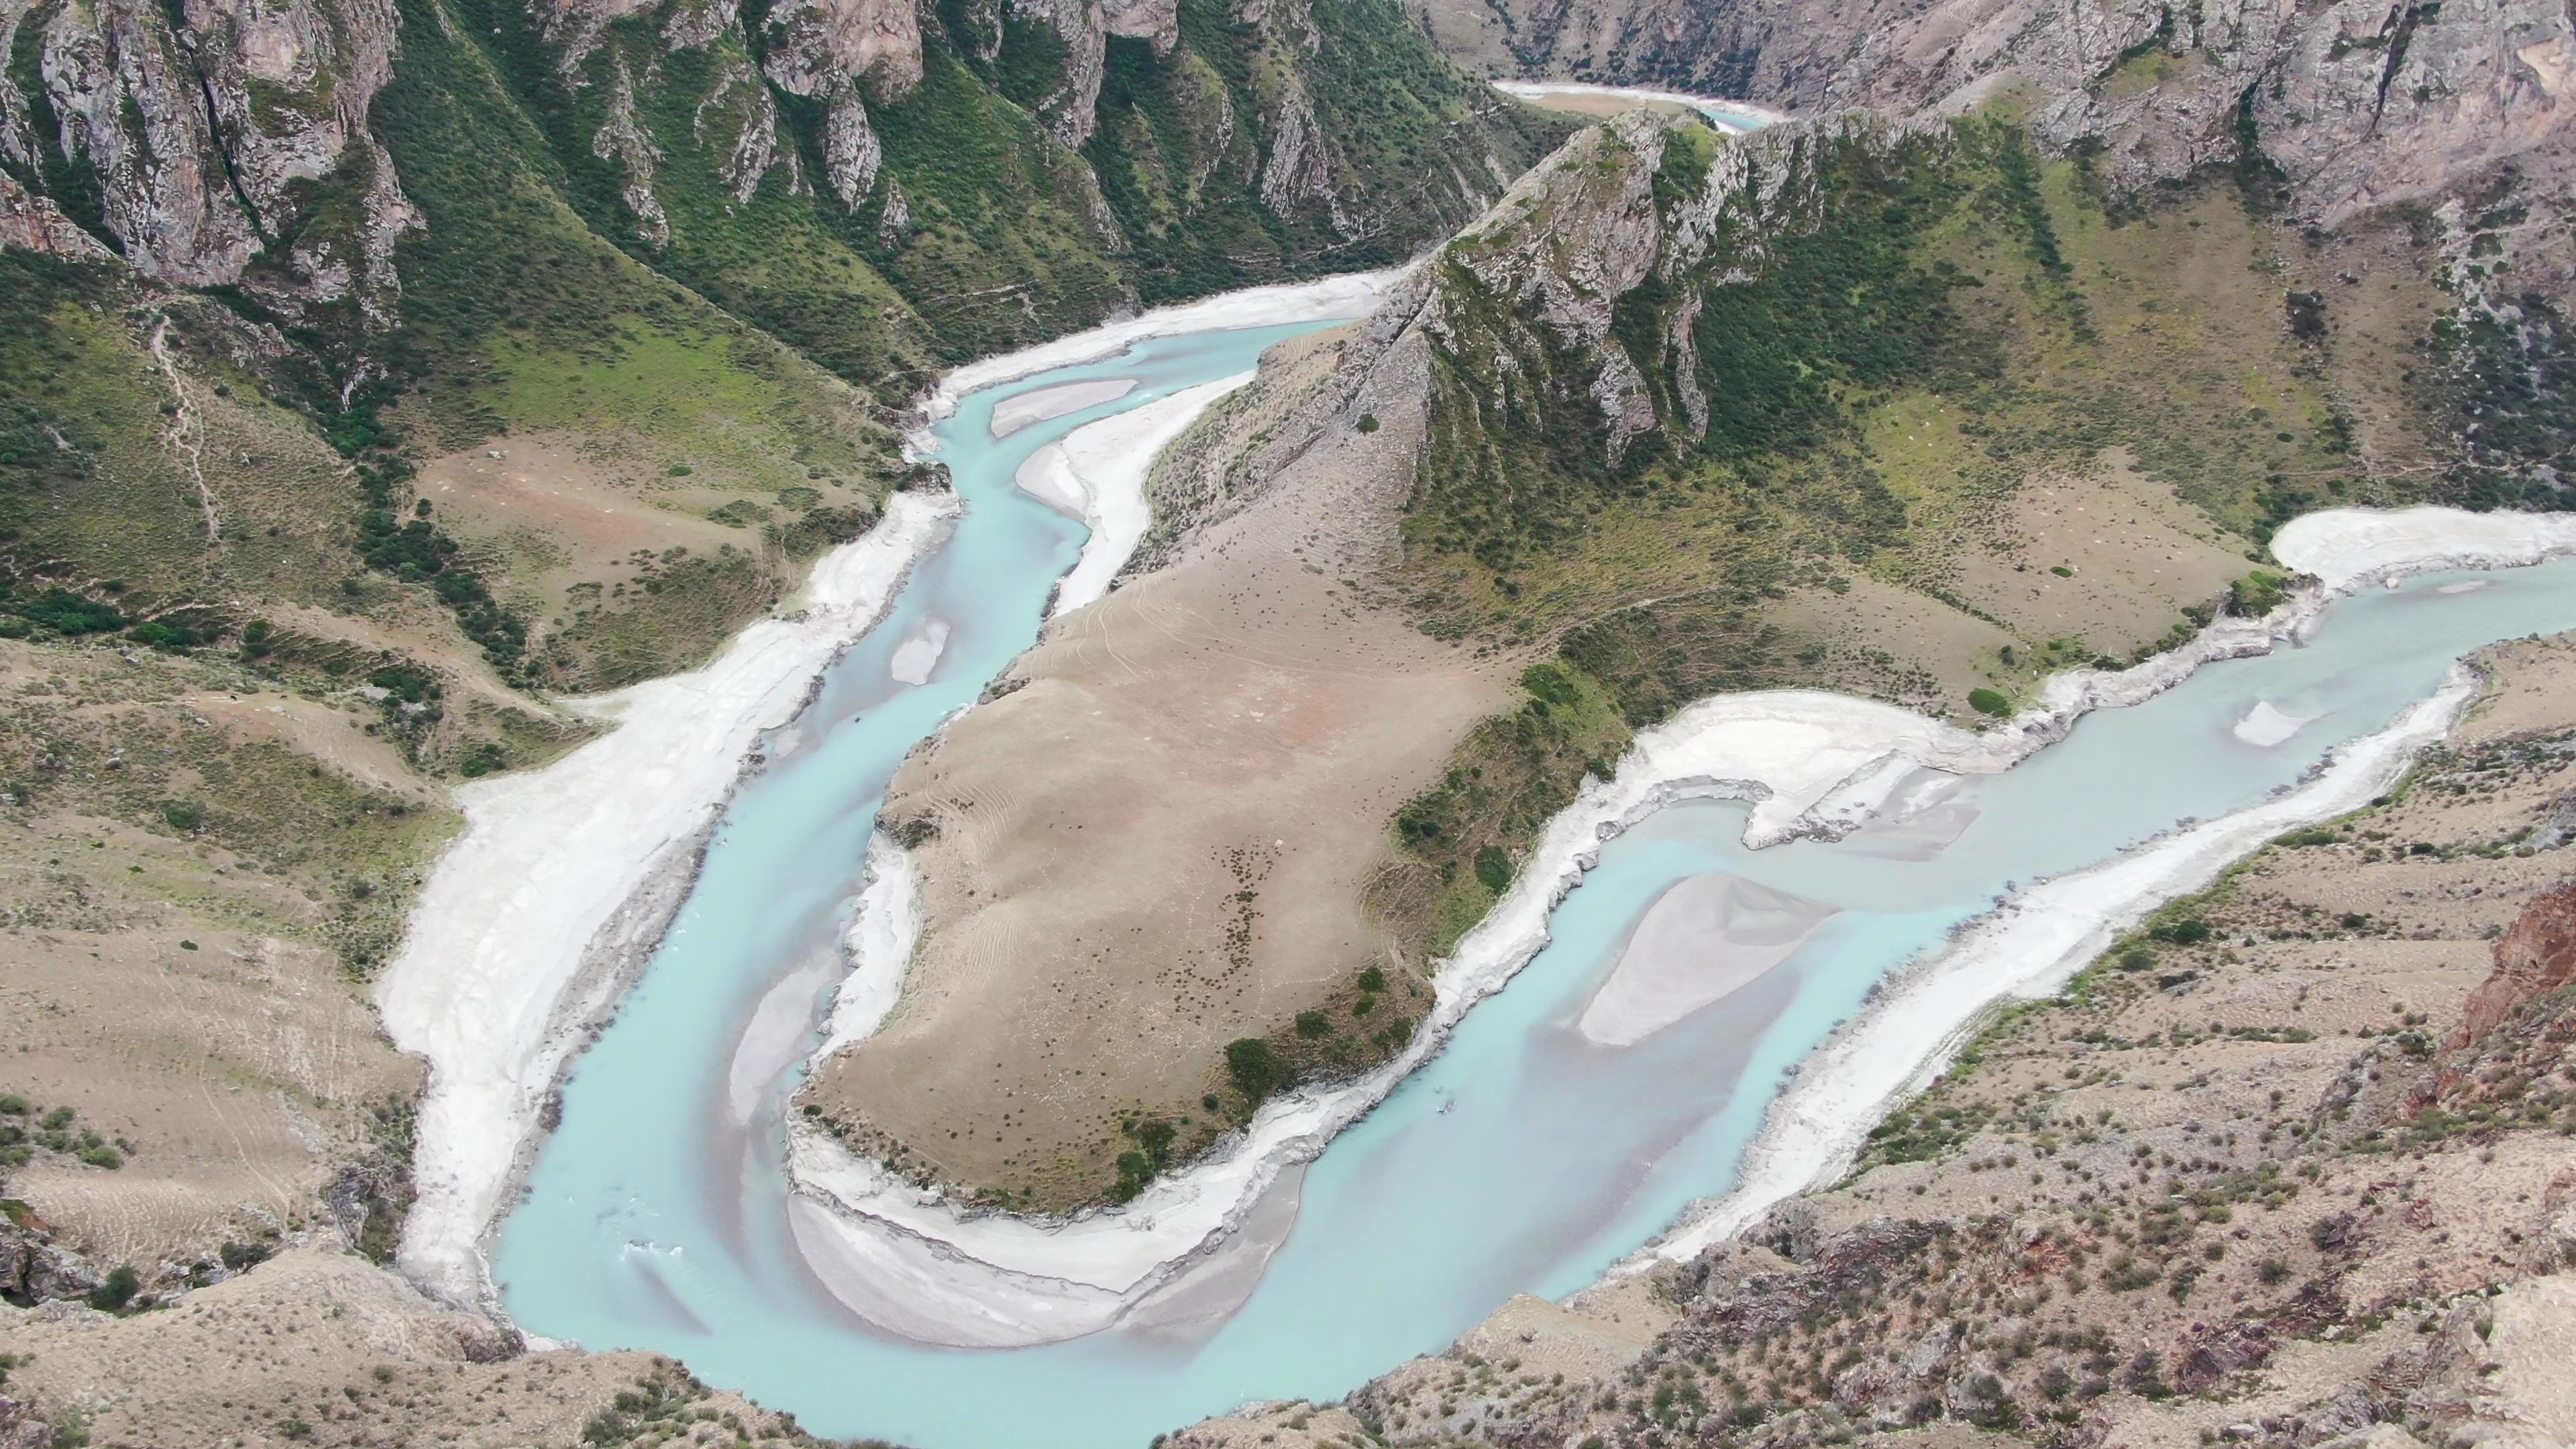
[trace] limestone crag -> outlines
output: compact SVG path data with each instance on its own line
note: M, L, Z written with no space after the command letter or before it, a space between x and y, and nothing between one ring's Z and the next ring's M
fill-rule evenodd
M796 4L772 9L764 22L769 42L763 70L785 91L807 97L831 93L844 82L860 82L879 100L892 100L908 92L922 77L922 45L917 10L902 0L803 0Z
M0 6L0 44L36 56L34 94L12 87L0 110L0 156L25 178L69 172L90 178L76 193L52 197L56 211L103 239L148 276L182 285L238 284L287 316L303 319L310 308L351 299L368 326L388 325L399 288L390 263L394 239L416 220L385 153L366 130L367 107L391 75L397 31L392 7L381 0L298 0L282 6L243 0L169 7L133 4Z

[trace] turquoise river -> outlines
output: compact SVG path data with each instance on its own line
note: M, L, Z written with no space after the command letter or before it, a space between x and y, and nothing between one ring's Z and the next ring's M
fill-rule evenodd
M1086 422L1249 367L1262 349L1306 325L1183 334L969 395L934 432L966 509L952 536L915 570L885 620L830 668L815 701L731 801L692 894L619 1015L570 1075L560 1120L492 1249L507 1308L526 1331L595 1348L653 1348L830 1436L876 1436L929 1449L1126 1446L1253 1398L1336 1397L1414 1354L1436 1350L1516 1291L1565 1295L1656 1234L1690 1201L1726 1189L1776 1084L1878 980L2021 883L2091 865L2175 823L2252 805L2433 690L2454 658L2489 640L2576 625L2576 562L2474 575L2431 575L2339 603L2306 646L2211 666L2149 703L2086 717L2069 738L2009 772L1970 783L1974 822L1943 850L1872 849L1871 837L1745 851L1740 804L1675 805L1608 845L1586 883L1554 912L1551 943L1508 988L1473 1010L1444 1051L1279 1191L1299 1194L1293 1227L1240 1308L1190 1328L1117 1329L1049 1347L981 1351L926 1348L874 1332L833 1301L806 1272L786 1228L782 1108L827 1007L877 800L899 759L1034 639L1053 583L1076 559L1082 528L1012 486L1021 460ZM1722 871L1842 909L1798 954L1721 1003L1624 1049L1594 1045L1571 1026L1642 912L1677 881ZM1122 398L992 439L990 410L1005 397L1084 379L1136 379ZM888 673L895 646L935 619L951 630L928 682L906 687ZM2232 728L2258 700L2313 722L2269 749L2243 743Z

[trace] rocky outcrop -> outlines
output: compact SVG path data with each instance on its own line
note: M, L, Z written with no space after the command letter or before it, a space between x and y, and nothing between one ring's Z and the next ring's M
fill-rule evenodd
M179 6L51 4L0 8L0 45L35 51L34 90L19 90L23 72L0 86L0 155L27 175L70 177L71 191L51 199L54 211L113 239L118 253L150 277L187 285L239 284L290 317L353 297L365 326L389 327L400 287L391 263L394 240L418 219L403 196L391 160L366 130L367 108L392 74L397 22L388 0L203 0ZM59 226L45 234L78 251Z
M0 173L0 247L85 259L106 259L113 253L61 212L50 199L30 193L4 173Z
M824 161L826 180L845 206L855 208L872 189L882 163L882 147L871 126L865 106L855 93L844 92L834 100L826 122ZM889 212L896 204L890 197Z
M2508 1022L2531 1000L2576 983L2576 880L2533 896L2495 947L2493 971L2471 995L2450 1045L2462 1048Z
M2437 7L2363 0L2297 8L2232 1L2187 7L2138 0L2049 12L2024 0L1942 0L1929 6L1886 0L1846 7L1781 0L1705 5L1678 0L1500 0L1494 12L1439 0L1417 5L1452 49L1512 72L1673 85L1811 111L1861 105L1903 114L1962 105L2009 85L2031 91L2033 125L2054 144L2099 137L2116 180L2137 189L2231 157L2248 130L2279 168L2299 208L2331 223L2370 205L2424 196L2545 143L2567 126L2576 71L2576 21L2547 0L2455 0Z
M620 198L634 224L638 237L655 248L669 245L668 217L652 189L658 151L635 121L633 79L621 57L613 71L609 117L593 138L593 153L601 159L616 161L625 176Z
M771 80L791 93L806 97L828 94L848 82L859 83L878 101L897 99L918 83L922 73L922 41L916 7L905 0L800 0L770 10L765 23L768 45L763 65Z

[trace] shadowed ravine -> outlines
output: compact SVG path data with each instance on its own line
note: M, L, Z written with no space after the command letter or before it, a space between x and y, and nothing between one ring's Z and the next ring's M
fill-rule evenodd
M1552 920L1555 942L1500 995L1472 1012L1445 1052L1261 1206L1231 1258L1111 1331L1042 1349L929 1350L872 1330L835 1302L807 1271L786 1226L781 1103L827 1003L878 792L898 758L1032 638L1051 581L1072 563L1081 530L1010 484L1019 460L1079 424L1246 366L1283 328L1160 338L1122 356L972 394L938 431L967 509L952 538L918 568L889 617L833 668L816 703L731 803L694 895L617 1021L579 1063L528 1193L499 1236L494 1267L511 1311L532 1334L672 1352L703 1377L796 1413L817 1433L878 1435L940 1449L1023 1443L1122 1445L1250 1398L1335 1395L1412 1354L1437 1348L1515 1291L1566 1294L1663 1228L1687 1202L1726 1189L1778 1077L1862 1004L1868 986L1986 908L2009 886L2083 867L2188 818L2242 809L2293 782L2334 744L2374 731L2433 690L2455 657L2492 639L2576 623L2576 563L2497 572L2488 586L2441 592L2463 576L2439 575L2337 604L2308 646L2211 666L2147 704L2088 716L2067 740L2003 775L1970 781L1911 828L1875 827L1845 841L1743 850L1739 804L1673 806L1617 840ZM1782 964L1661 1030L1639 1029L1637 992L1622 1010L1624 1048L1589 1041L1576 1025L1638 919L1674 884L1720 871L1833 911ZM1070 381L1140 378L1122 397L991 440L987 421L997 401ZM890 666L936 620L950 632L925 685L896 684ZM2276 715L2308 722L2272 740Z

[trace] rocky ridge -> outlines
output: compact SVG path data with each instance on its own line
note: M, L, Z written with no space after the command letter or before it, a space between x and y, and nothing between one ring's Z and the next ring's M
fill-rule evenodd
M2027 87L2034 128L2054 145L2096 138L2126 185L2172 180L2233 154L2241 131L2256 133L2304 212L2331 224L2363 208L2437 193L2496 163L2541 147L2565 127L2576 32L2558 8L2519 0L2479 0L2433 8L2359 1L2289 10L2253 5L2177 7L2141 0L2050 15L2013 0L1825 8L1778 0L1708 6L1613 0L1479 9L1427 3L1427 20L1455 54L1484 59L1497 72L1675 86L1807 111L1857 106L1889 111L1954 110L2001 88Z

